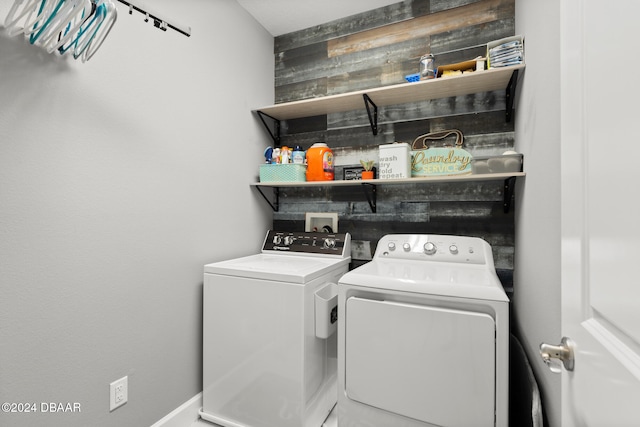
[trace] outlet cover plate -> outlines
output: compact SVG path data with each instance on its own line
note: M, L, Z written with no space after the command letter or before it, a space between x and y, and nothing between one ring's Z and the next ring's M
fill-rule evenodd
M126 376L111 383L110 384L110 412L121 406L125 404L128 400L128 377Z
M351 258L355 260L363 260L368 261L372 260L371 247L371 241L351 240Z
M338 214L334 212L333 213L321 212L307 212L305 218L305 232L324 232L323 228L326 226L330 227L333 233L338 233Z

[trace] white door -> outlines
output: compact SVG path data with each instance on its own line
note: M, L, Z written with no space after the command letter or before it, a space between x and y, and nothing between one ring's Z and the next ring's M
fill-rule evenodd
M561 2L561 75L562 97L561 167L562 283L562 333L574 342L575 365L572 372L562 368L562 427L583 426L640 426L640 215L638 211L640 204L640 53L636 35L640 30L640 3L636 0L570 0Z

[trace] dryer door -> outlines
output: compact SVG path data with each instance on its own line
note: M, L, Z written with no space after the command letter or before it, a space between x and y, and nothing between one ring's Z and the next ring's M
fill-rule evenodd
M450 426L494 426L495 410L495 323L492 317L484 313L386 301L370 300L351 296L346 302L345 315L346 338L345 371L346 395L353 400L427 423Z

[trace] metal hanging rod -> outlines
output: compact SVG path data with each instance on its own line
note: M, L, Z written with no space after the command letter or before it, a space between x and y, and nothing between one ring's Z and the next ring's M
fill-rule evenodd
M191 32L191 27L179 25L174 23L173 24L166 19L162 17L157 13L153 12L147 7L139 3L136 5L131 2L123 0L116 0L128 6L130 15L134 9L146 16L145 22L149 19L153 19L154 25L155 27L160 29L166 31L167 27L172 29L190 38Z

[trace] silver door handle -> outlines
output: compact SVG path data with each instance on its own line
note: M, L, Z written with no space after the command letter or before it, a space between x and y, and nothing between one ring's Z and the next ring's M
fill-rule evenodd
M573 371L575 365L574 352L574 344L571 339L567 337L563 337L560 345L552 345L544 343L540 344L540 354L544 362L552 372L559 373L560 369L554 365L552 359L556 359L561 361L567 371Z

